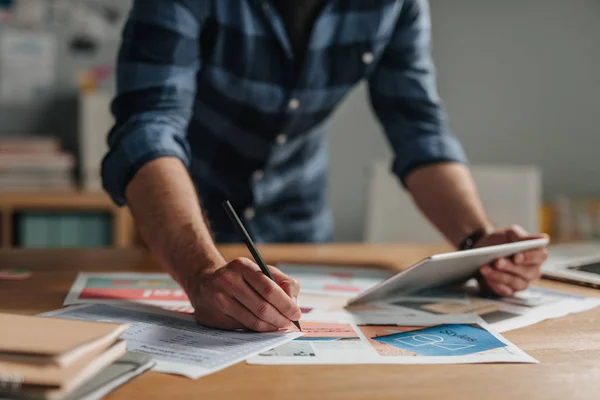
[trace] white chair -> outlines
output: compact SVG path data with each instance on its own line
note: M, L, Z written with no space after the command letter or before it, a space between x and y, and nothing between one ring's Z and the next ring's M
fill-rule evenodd
M427 219L420 213L409 194L400 184L398 179L390 172L391 161L377 161L370 170L370 189L368 193L364 240L369 243L403 242L414 243L439 243L445 240ZM541 204L541 172L535 166L472 165L471 169L483 203L490 217L497 226L505 226L517 223L532 233L539 231L539 211Z

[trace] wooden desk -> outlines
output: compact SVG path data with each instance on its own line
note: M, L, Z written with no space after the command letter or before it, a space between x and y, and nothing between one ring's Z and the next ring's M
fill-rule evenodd
M155 373L147 373L111 394L109 400L141 398L146 399L212 399L231 398L248 400L257 399L374 399L425 398L449 400L470 398L499 399L599 399L600 385L600 308L590 311L540 323L526 328L506 333L505 336L542 363L538 365L513 365L385 366L251 366L241 363L215 374L195 381L179 377ZM118 250L30 251L0 250L0 268L27 268L35 272L31 280L12 282L0 280L0 311L27 314L33 314L59 308L78 271L111 272L119 271L154 272L159 268L142 250ZM444 248L427 246L369 246L336 245L332 246L274 246L262 248L268 262L290 261L351 262L384 266L399 269ZM544 286L592 296L600 295L599 291L551 282L542 282ZM235 246L222 248L228 258L247 254L245 249Z

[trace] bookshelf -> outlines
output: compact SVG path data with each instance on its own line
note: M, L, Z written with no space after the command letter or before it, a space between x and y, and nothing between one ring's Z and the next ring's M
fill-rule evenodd
M106 194L99 192L89 192L74 189L58 191L54 190L10 191L4 192L0 191L0 217L1 221L0 240L2 248L9 248L20 247L18 237L18 231L21 224L20 218L29 213L34 214L45 213L58 215L62 214L77 215L103 215L107 217L108 241L107 246L111 247L122 248L134 247L137 243L136 231L128 209L117 207Z

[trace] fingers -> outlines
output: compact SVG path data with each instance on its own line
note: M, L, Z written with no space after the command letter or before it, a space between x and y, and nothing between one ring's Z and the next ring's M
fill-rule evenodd
M505 234L509 242L514 242L524 240L523 238L527 237L529 234L528 232L524 230L521 226L517 225L513 225L511 226L505 230Z
M216 299L216 301L220 308L229 318L234 319L248 329L259 332L267 332L276 331L280 328L258 317L238 301L231 297L224 294ZM285 326L290 323L286 321L283 326Z
M505 235L509 242L515 242L519 241L539 239L543 238L547 238L549 236L546 234L531 234L524 229L518 225L513 225L505 230Z
M290 297L295 300L298 296L300 288L299 283L294 279L280 271L278 268L273 267L269 267L271 274L277 283L288 295Z
M489 289L490 290L496 294L503 297L511 297L514 295L515 291L510 287L502 283L498 282L488 282L486 283Z
M284 291L261 272L259 266L247 259L241 258L230 262L228 266L220 271L215 278L215 284L217 291L215 301L218 308L246 326L251 325L253 329L262 322L268 323L269 327L281 328L289 325L290 319L284 315L262 295L257 290L263 290L265 286L253 288L253 284L248 281L247 275L255 276L255 281L265 281L278 288L282 296L291 301ZM238 318L236 311L242 313ZM252 315L252 319L248 316L248 312ZM223 295L227 299L222 299Z
M530 265L534 266L543 264L547 259L548 256L546 248L542 249L538 249L524 252L516 254L512 257L515 264L524 265Z
M283 327L289 324L290 318L285 316L268 301L264 298L253 288L253 284L246 281L244 277L240 277L239 281L235 286L235 290L230 291L231 295L259 319L277 327ZM261 272L253 272L256 274L260 273L262 277L268 280ZM285 293L282 295L290 299Z
M506 258L502 258L495 261L494 264L495 269L500 272L509 273L517 276L529 282L539 279L541 275L540 269L538 265L528 265L516 264L512 262Z
M479 285L481 293L485 295L489 295L492 294L497 296L510 297L514 295L514 290L508 286L502 283L494 281L488 282L485 277L481 273L477 278ZM491 268L488 264L487 268Z
M247 328L245 326L236 320L225 314L220 311L210 313L206 310L202 308L196 308L194 316L196 320L199 324L220 329L227 330L235 330Z
M246 258L240 258L230 262L227 267L222 270L215 279L218 290L227 294L244 308L246 317L245 326L249 324L255 326L257 321L248 321L246 313L250 312L255 318L268 324L273 327L282 328L288 326L291 320L298 320L301 316L300 310L293 299L277 284L263 274L258 265ZM273 269L277 277L284 283L291 294L298 293L297 283L277 270ZM236 315L227 313L235 319L242 322ZM232 307L227 301L222 306ZM234 307L237 311L240 307Z
M300 319L301 315L301 312L293 299L277 284L262 274L262 271L248 270L244 270L244 279L262 298L272 305L275 309L289 320L295 321Z
M516 291L525 290L529 285L529 281L519 276L511 274L512 273L502 272L488 266L481 267L481 273L490 287L507 286L512 289L512 292Z

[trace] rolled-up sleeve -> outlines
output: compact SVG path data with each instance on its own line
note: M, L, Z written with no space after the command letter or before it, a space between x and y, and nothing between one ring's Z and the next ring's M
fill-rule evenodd
M448 161L467 163L467 158L459 141L449 129L436 87L435 70L430 52L431 33L429 7L427 0L405 0L391 40L369 80L370 94L372 106L382 125L395 154L392 170L402 181L417 167L432 163Z
M102 174L103 186L117 204L122 205L126 203L125 190L130 180L145 163L160 157L176 157L189 167L190 152L187 140L187 128L191 117L196 88L196 76L201 64L199 38L204 16L204 0L135 0L123 33L123 38L118 58L117 75L117 94L112 104L112 112L116 122L108 136L108 152L102 162Z

